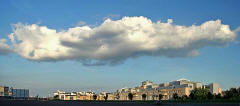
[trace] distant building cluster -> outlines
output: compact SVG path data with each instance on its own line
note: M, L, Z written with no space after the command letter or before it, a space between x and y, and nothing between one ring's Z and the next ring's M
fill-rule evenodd
M5 97L20 98L29 98L29 89L18 89L12 88L5 86L0 86L0 96Z
M159 95L162 95L162 100L167 100L172 99L174 94L178 94L178 96L189 96L192 90L196 88L204 88L206 89L213 94L222 94L222 90L217 83L213 83L206 85L204 85L200 82L195 82L184 79L180 79L180 80L169 82L168 83L154 84L150 81L143 81L141 85L134 88L123 88L111 93L101 92L103 93L96 94L93 92L73 92L69 93L62 91L57 90L59 91L54 92L54 97L55 99L64 100L129 100L129 95L131 92L132 96L132 100L159 100Z
M93 92L73 92L69 93L62 91L56 90L58 91L54 92L54 98L61 100L93 100L93 96L96 94Z

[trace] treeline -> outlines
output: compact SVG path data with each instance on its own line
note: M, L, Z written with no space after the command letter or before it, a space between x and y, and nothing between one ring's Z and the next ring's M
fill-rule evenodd
M223 92L222 94L213 94L206 89L202 88L199 88L192 90L189 96L185 95L180 97L177 93L173 94L173 99L176 100L240 100L240 87L238 88L232 88Z

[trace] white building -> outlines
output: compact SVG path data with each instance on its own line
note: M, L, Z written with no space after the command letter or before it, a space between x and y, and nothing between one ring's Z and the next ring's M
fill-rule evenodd
M220 85L216 83L212 83L204 86L207 90L213 94L217 94L222 93L222 89L218 86Z

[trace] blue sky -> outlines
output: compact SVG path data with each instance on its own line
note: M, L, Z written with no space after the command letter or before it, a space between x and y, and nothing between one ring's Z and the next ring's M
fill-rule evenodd
M5 55L0 55L0 85L11 86L15 88L29 88L32 96L40 95L41 96L46 96L56 90L60 89L68 91L85 90L93 90L98 92L103 91L114 91L119 88L126 87L133 87L139 85L142 80L150 80L156 83L166 82L184 78L195 81L200 81L204 83L217 82L224 89L239 86L240 62L240 51L239 38L235 38L236 42L229 42L227 46L221 47L205 47L198 49L200 55L192 57L181 57L171 58L164 56L151 56L145 55L134 58L128 58L119 64L113 65L89 66L84 65L79 61L69 59L61 61L37 61L26 59L18 54L12 53ZM83 22L92 27L98 26L102 24L107 17L113 20L118 20L125 16L133 17L134 16L143 16L155 22L159 20L166 23L168 19L173 19L173 24L187 26L191 26L192 24L199 25L207 21L220 19L223 24L229 25L231 30L234 30L240 26L239 15L240 6L239 8L240 1L236 0L203 0L199 1L181 0L121 0L117 1L109 0L88 0L84 1L78 0L41 0L37 1L23 0L19 1L15 0L0 0L0 38L7 39L7 44L12 45L8 36L13 30L11 24L15 24L20 22L29 25L36 24L60 31L77 26L78 22Z

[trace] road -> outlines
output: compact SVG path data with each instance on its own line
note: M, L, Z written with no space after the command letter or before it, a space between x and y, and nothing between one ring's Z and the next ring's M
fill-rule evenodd
M240 106L240 104L164 104L158 105L154 103L135 103L127 102L129 103L123 102L125 103L117 102L90 102L72 101L43 101L25 100L1 100L0 102L0 106Z

